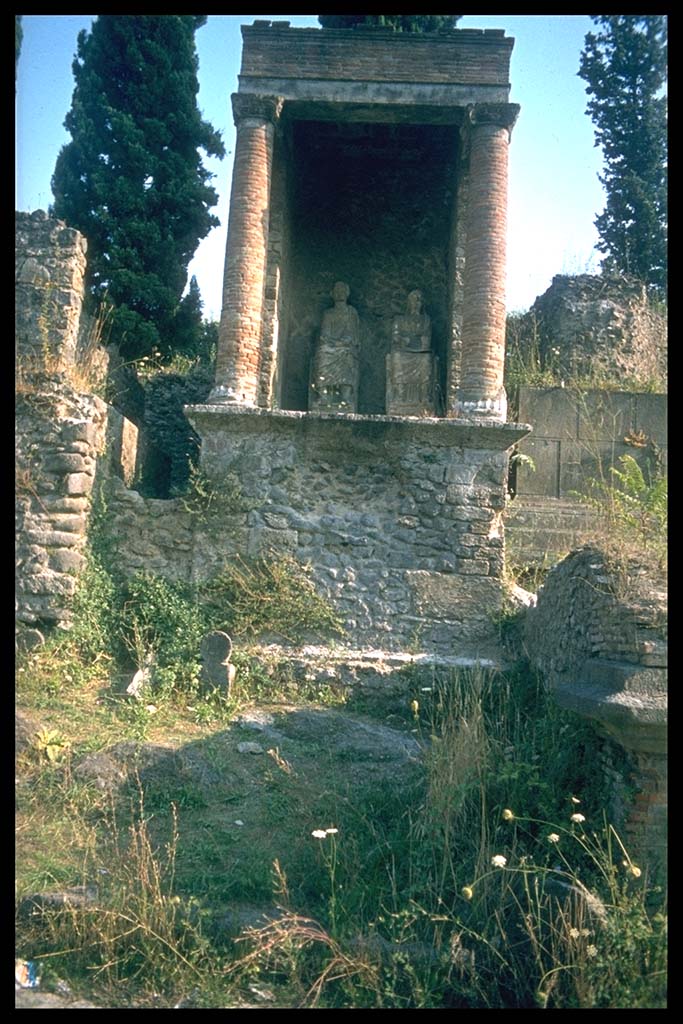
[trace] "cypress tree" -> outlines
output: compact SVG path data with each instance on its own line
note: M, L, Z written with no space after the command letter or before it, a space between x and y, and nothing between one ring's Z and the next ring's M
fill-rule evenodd
M206 22L206 16L174 15L147 16L100 15L89 32L80 32L73 68L75 87L71 108L64 122L73 139L59 153L52 181L55 202L51 212L85 234L88 240L88 295L95 306L106 298L113 307L111 337L125 358L138 358L153 353L167 359L175 349L176 319L187 278L187 268L200 240L219 222L209 211L218 201L198 150L221 158L225 152L220 136L201 116L197 104L197 60L194 32Z
M603 148L605 171L600 178L607 192L606 208L595 220L600 239L597 249L606 254L604 269L628 273L657 288L665 287L667 271L667 144L666 139L667 101L663 93L667 69L667 26L665 16L608 15L592 17L601 31L587 34L578 74L587 84L587 93L592 97L586 108L595 124L596 144Z

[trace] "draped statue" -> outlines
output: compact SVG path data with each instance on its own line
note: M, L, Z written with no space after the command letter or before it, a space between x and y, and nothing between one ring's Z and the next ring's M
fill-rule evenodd
M386 358L386 413L392 415L435 416L438 363L431 349L431 319L423 309L423 296L421 291L415 290L408 295L405 313L393 318L391 332L391 350Z
M311 375L309 409L357 413L358 399L360 334L360 326L358 314L355 308L346 303L351 290L345 282L336 282L332 292L334 306L323 314L319 340L314 354Z

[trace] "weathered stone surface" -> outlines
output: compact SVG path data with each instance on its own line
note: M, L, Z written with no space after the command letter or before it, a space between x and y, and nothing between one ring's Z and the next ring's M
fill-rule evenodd
M47 217L43 211L15 214L15 278L16 286L15 344L19 365L50 368L51 372L58 372L73 364L76 352L83 295L83 280L86 263L86 241L76 230L66 228L63 222Z
M32 745L36 735L40 731L43 726L27 713L19 709L15 709L15 753L18 754L24 751Z
M518 420L533 425L533 435L520 443L520 452L533 460L535 470L521 463L514 471L513 490L518 497L549 497L571 499L576 492L584 492L590 488L590 480L609 480L612 467L620 470L619 457L626 455L634 457L648 480L665 469L667 436L665 421L668 396L660 394L587 390L579 392L572 389L521 387L519 391Z
M92 475L80 472L76 473L71 473L65 477L64 484L65 493L68 495L89 495L92 491L94 481Z
M67 1009L98 1008L95 1004L87 1000L57 994L39 990L20 989L15 992L15 1009L40 1009L44 1008Z
M237 751L241 754L248 754L257 755L262 754L265 752L263 747L258 743L251 741L244 741L237 744Z
M85 565L85 557L79 552L69 548L59 548L49 550L49 564L52 569L57 572L76 573Z
M600 275L555 276L549 289L537 299L525 319L521 345L538 346L543 365L551 365L567 377L593 374L617 380L621 377L631 377L645 381L659 380L665 391L667 375L667 318L649 302L645 286L631 277Z
M505 504L505 452L494 448L510 435L498 425L475 428L455 421L233 412L213 416L214 407L193 407L189 413L203 439L202 467L218 489L225 478L236 474L242 484L242 505L247 511L249 553L284 549L312 567L315 586L338 611L358 644L400 650L421 629L441 654L476 655L481 647L496 646L496 630L488 613L498 606L502 579L500 507ZM202 524L195 533L193 576L199 580L232 556L242 527L229 522L210 533ZM431 587L417 587L410 574L422 573L434 579ZM455 620L474 624L453 630ZM459 484L446 482L453 479L476 482Z

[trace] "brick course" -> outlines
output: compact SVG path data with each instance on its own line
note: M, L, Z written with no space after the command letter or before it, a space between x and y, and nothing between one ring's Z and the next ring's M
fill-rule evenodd
M472 32L458 30L443 36L418 36L397 34L389 31L281 29L244 26L241 78L286 77L301 79L335 79L362 81L387 81L508 85L509 63L514 40L498 33Z

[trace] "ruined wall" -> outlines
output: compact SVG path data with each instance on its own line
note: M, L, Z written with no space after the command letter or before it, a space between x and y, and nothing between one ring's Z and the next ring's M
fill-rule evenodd
M561 705L591 720L604 735L628 753L633 769L630 778L614 776L607 742L602 765L611 775L617 800L628 786L636 787L637 795L620 822L634 848L659 869L665 863L667 791L666 730L667 718L667 600L665 580L653 576L641 559L629 558L618 564L594 547L586 547L572 553L552 570L538 596L538 605L527 612L526 641L530 658L542 672Z
M530 424L534 431L519 444L519 452L533 460L533 468L523 463L512 470L511 489L515 496L507 510L506 529L515 564L548 564L588 541L600 525L594 511L580 501L578 495L591 492L591 481L611 481L611 468L621 469L619 457L631 455L640 466L647 481L666 471L668 447L667 414L668 397L664 394L589 390L581 392L566 388L522 388L518 392L517 422Z
M129 483L135 474L136 428L100 398L82 390L83 367L77 364L86 246L81 234L38 212L16 215L16 342L17 354L15 446L16 575L16 620L25 642L39 642L44 628L67 624L87 541L96 472L117 474Z
M15 213L15 352L18 366L35 368L49 364L51 371L57 373L73 363L77 347L83 295L83 281L86 264L86 242L82 235L62 222L49 218L43 210L30 213Z
M210 368L200 367L185 375L161 373L149 378L144 389L144 426L145 454L140 485L143 491L158 498L168 498L185 492L189 483L191 467L198 463L200 440L189 424L183 412L184 405L206 401L214 381Z
M406 295L416 287L423 291L426 309L432 320L432 345L439 358L442 394L445 386L450 344L449 257L458 147L457 131L451 127L323 123L312 121L293 124L294 173L296 188L291 214L291 247L288 331L281 341L283 362L281 408L307 410L310 363L324 310L331 306L330 291L337 280L345 281L351 288L349 302L359 313L361 329L359 412L380 414L385 411L385 357L389 350L392 317L405 312Z
M642 381L658 381L661 390L666 390L667 370L667 314L649 303L645 286L635 279L621 276L557 275L548 290L536 300L519 325L520 351L530 353L537 350L542 366L553 368L560 377L591 376L615 381L627 377Z

